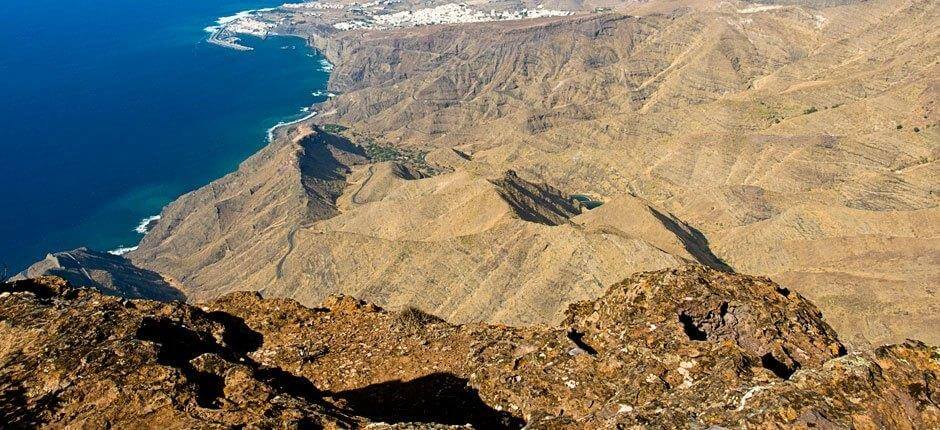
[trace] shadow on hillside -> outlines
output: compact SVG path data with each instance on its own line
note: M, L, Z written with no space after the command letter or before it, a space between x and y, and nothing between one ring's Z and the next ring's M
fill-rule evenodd
M470 424L475 428L492 429L518 429L526 424L522 419L505 412L495 410L482 401L477 391L467 385L468 380L461 378L449 373L434 373L406 382L397 380L380 383L357 389L334 393L333 396L347 401L350 409L372 420L390 423L419 422L459 425Z
M55 254L60 267L49 270L47 274L61 277L73 285L92 287L104 294L131 299L144 299L168 302L173 301L185 301L186 297L181 291L168 283L159 273L139 267L125 257L79 248L75 250Z
M31 429L41 427L45 422L44 416L51 415L59 406L60 401L55 392L44 394L37 398L30 398L27 388L8 375L0 375L0 429ZM22 356L14 354L11 361L15 361Z
M368 158L363 148L355 145L347 139L341 136L325 132L318 128L316 132L300 140L299 144L302 149L298 159L301 177L301 183L308 197L308 221L323 219L331 217L337 213L333 205L342 192L346 184L346 176L352 171L350 166L366 163Z
M711 251L708 240L701 232L690 225L680 221L677 221L651 208L651 213L668 229L676 235L682 243L684 248L701 264L707 266L729 273L734 273L733 268L727 264Z

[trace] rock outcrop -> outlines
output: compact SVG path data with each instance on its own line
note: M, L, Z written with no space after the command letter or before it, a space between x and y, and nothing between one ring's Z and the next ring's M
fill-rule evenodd
M88 289L74 289L58 278L23 279L0 287L0 418L15 426L217 428L247 425L265 427L352 427L439 428L469 424L476 428L706 428L714 425L729 428L933 428L940 424L940 350L914 341L849 354L815 306L799 295L765 279L727 273L694 265L636 275L610 288L602 297L570 306L564 324L556 328L454 325L415 309L393 312L347 296L333 296L317 308L307 308L290 299L264 299L254 293L234 293L200 306L108 297Z

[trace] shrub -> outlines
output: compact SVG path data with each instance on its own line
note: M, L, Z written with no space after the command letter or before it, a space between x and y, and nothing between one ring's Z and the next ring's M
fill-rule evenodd
M322 128L325 132L332 133L339 133L344 131L348 129L349 128L338 124L325 124Z
M442 319L427 313L413 306L407 306L396 314L393 320L394 325L407 331L417 331L421 330L426 326L430 324L444 322Z

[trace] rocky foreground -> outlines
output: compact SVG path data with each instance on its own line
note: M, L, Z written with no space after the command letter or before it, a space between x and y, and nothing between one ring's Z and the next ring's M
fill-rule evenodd
M6 427L155 428L226 428L246 425L264 428L353 428L362 426L428 428L467 424L479 428L705 428L709 426L767 428L937 428L940 424L940 350L915 341L849 354L815 306L799 295L762 278L730 274L695 265L639 274L611 287L600 299L572 304L561 327L514 328L496 325L453 325L413 308L394 313L349 297L331 297L320 308L307 308L290 299L264 299L256 293L233 293L201 306L112 297L49 276L0 285L0 420Z

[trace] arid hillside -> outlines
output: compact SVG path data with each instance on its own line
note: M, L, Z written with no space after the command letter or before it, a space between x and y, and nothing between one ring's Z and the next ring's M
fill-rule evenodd
M815 306L798 294L764 279L726 273L695 265L632 276L608 289L599 299L571 305L562 324L554 328L451 324L414 308L393 312L347 296L333 296L314 309L287 299L263 299L255 293L234 293L199 306L104 296L92 289L76 289L58 278L48 277L0 284L0 420L15 427L150 428L230 428L234 427L343 428L515 428L551 429L598 428L936 428L940 423L940 365L937 349L914 341L849 354Z
M204 300L235 290L254 290L312 305L334 292L352 294L395 309L413 304L458 322L555 323L569 302L596 297L608 285L629 274L696 261L719 268L766 275L816 300L852 343L898 341L910 337L936 342L940 319L940 253L937 168L938 12L934 2L884 0L840 5L653 2L621 7L618 12L492 23L307 35L336 65L330 88L343 94L324 104L314 122L346 126L338 136L303 125L280 132L274 142L233 174L176 201L130 259L137 264L177 279L188 296ZM606 203L590 211L569 207L576 193Z
M330 87L341 95L324 104L314 122L347 126L343 134L354 143L427 151L430 164L492 176L511 170L526 181L549 184L569 194L585 194L606 202L632 195L689 227L721 262L737 271L764 274L814 299L852 341L876 343L912 337L936 341L940 319L940 212L937 207L940 139L936 106L940 81L940 14L935 1L882 0L863 2L778 2L773 4L697 1L626 3L610 13L582 13L567 17L378 31L321 32L303 27L282 29L306 35L336 64ZM603 268L602 282L624 275L611 268ZM454 317L453 308L432 306L435 310ZM455 269L435 267L449 280ZM553 291L550 284L542 283L535 290ZM434 250L446 260L455 254Z
M702 239L675 218L637 198L626 195L604 207L582 214L582 204L551 186L526 181L510 171L492 175L460 169L427 177L404 165L391 162L364 164L357 148L321 131L292 142L276 143L244 164L239 171L181 199L166 208L162 220L131 255L133 262L176 279L188 297L201 302L234 290L256 290L273 297L291 297L313 307L332 293L354 294L396 308L415 305L456 321L495 321L507 324L559 322L568 303L595 297L607 286L632 273L677 266L692 260L721 267Z

